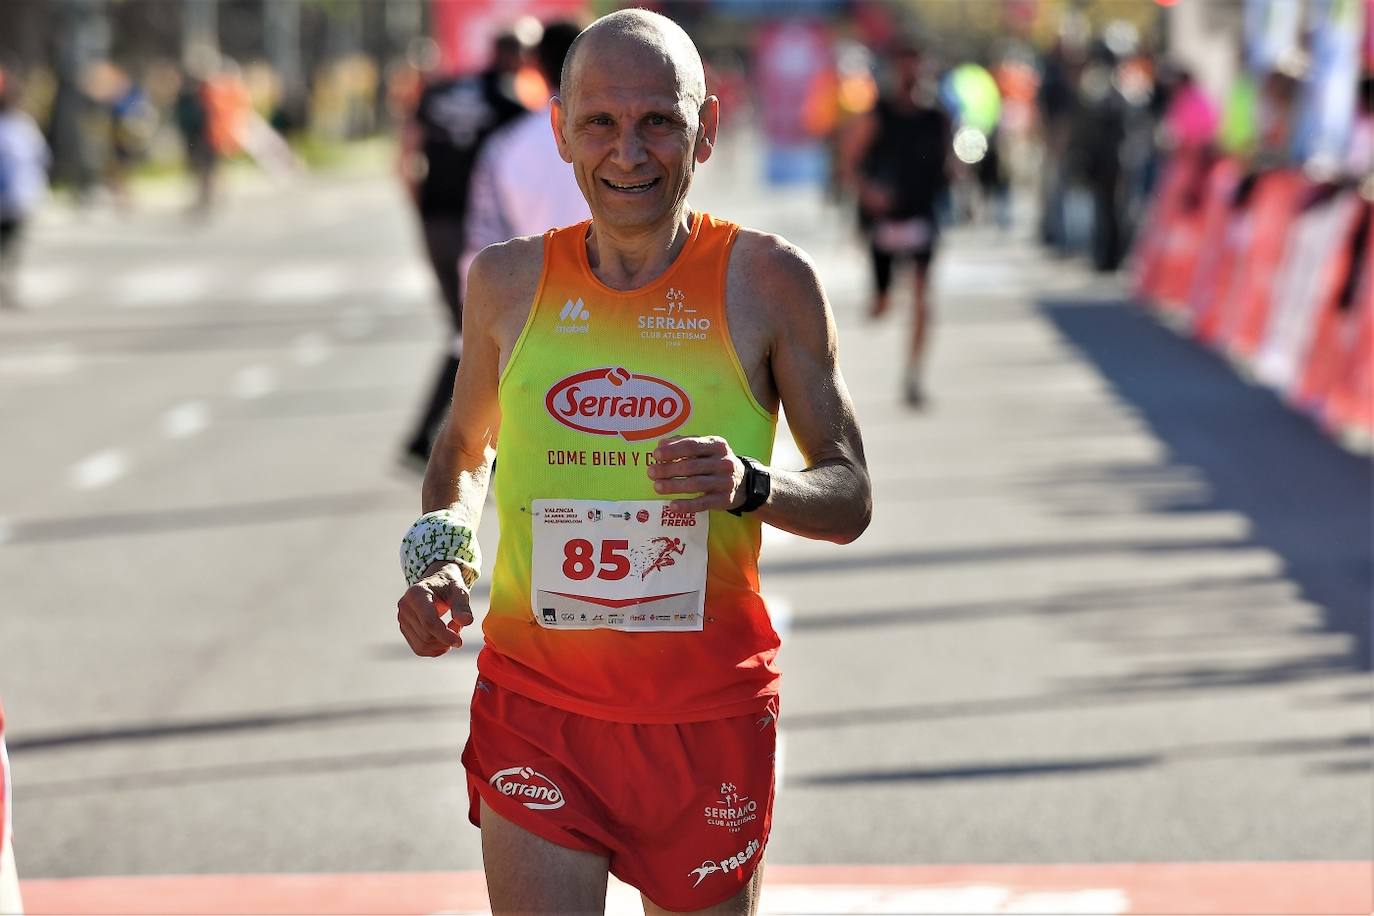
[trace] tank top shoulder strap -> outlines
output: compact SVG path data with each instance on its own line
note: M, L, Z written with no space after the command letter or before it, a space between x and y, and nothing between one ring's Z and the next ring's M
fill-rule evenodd
M545 234L544 268L545 276L574 277L581 272L582 259L580 254L586 238L590 220L585 220L576 224L562 228L550 229Z
M729 258L740 227L737 223L718 219L707 213L698 211L695 215L702 222L692 254L692 262L680 276L693 278L687 282L712 283L714 288L695 290L697 300L705 303L718 314L715 320L723 322L725 315L725 295Z

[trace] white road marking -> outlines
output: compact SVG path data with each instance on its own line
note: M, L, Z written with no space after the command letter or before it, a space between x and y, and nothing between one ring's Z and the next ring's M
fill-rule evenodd
M987 884L934 887L839 885L769 885L765 879L760 909L764 913L813 914L869 913L876 914L1054 914L1058 916L1093 914L1112 916L1128 911L1129 901L1122 891L1115 889L1091 889L1056 892L1020 892L1004 886Z
M299 366L313 366L319 364L329 357L331 349L328 339L322 334L315 332L310 332L298 336L293 342L291 348L292 359Z
M377 317L369 310L362 306L355 305L347 307L341 311L336 323L336 328L339 335L346 339L361 339L370 335L377 325Z
M203 401L191 401L176 406L165 412L162 419L162 430L167 437L175 439L187 438L203 431L209 424L209 406Z
M18 301L25 308L47 307L70 297L76 286L76 280L71 269L60 269L36 267L26 267L18 272L16 283Z
M209 267L184 265L130 271L117 278L110 293L110 300L115 306L140 308L185 305L203 297L211 290L212 280Z
M405 309L410 305L409 300L422 299L438 295L433 274L421 264L409 262L384 272L384 280L378 291L384 294L382 301L383 309L390 312L398 308Z
M260 365L252 365L239 370L232 379L230 388L233 394L240 399L249 400L261 397L269 393L276 388L276 375L270 368Z
M958 886L920 887L892 885L770 884L765 880L760 907L763 914L964 914L1035 914L1116 916L1128 912L1130 903L1125 892L1113 888L1058 891L1020 891L999 885L973 884ZM608 886L605 913L609 916L643 913L638 890L611 876Z
M344 271L331 262L311 265L300 265L280 268L261 274L244 289L244 297L262 304L308 302L329 299L347 292L352 284Z
M53 377L72 373L80 363L74 350L67 345L53 345L31 353L14 353L0 354L0 376L13 377Z
M789 631L793 617L791 605L786 599L775 595L764 595L763 597L773 626L780 638L784 638Z
M73 467L69 477L72 485L80 489L93 489L105 486L122 477L128 470L128 461L125 455L117 450L106 450L90 456Z

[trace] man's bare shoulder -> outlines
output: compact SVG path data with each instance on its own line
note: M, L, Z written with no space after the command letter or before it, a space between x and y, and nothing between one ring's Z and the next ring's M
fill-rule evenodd
M814 262L804 250L779 235L742 227L737 234L729 265L730 274L744 283L753 295L770 309L785 309L794 315L799 308L825 308L825 298Z
M468 277L467 303L498 314L515 309L527 309L533 300L543 268L544 252L544 236L524 236L487 246L476 255L469 270Z

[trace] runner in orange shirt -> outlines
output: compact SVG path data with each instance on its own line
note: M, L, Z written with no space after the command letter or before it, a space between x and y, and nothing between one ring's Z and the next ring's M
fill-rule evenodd
M593 214L590 222L486 248L469 274L466 341L448 420L435 446L423 486L423 514L402 542L402 561L410 586L397 605L400 630L416 655L440 656L460 644L459 630L473 621L469 590L480 568L475 533L497 449L503 457L494 492L501 532L464 760L473 822L479 826L493 912L588 912L603 909L609 872L642 891L646 912L755 912L772 812L778 691L777 637L759 590L757 561L762 522L808 537L847 544L867 527L872 503L857 422L838 364L833 316L809 258L782 239L692 210L686 200L695 168L709 159L718 129L718 101L706 95L700 59L688 36L669 19L636 9L601 18L581 34L568 54L552 116L554 133ZM768 468L779 406L809 463L801 472Z

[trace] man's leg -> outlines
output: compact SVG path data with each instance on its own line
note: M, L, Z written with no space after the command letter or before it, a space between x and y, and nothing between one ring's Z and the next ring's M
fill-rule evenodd
M432 384L431 391L406 446L406 452L417 464L427 460L439 427L447 413L458 367L462 354L462 304L458 273L458 263L463 249L464 237L461 219L451 218L426 218L422 223L426 252L447 309L454 334L450 350L444 357Z
M754 916L759 910L764 868L764 863L761 859L748 883L732 898L717 905L692 912L694 916ZM641 895L646 916L668 916L675 912L662 909L651 902L648 898Z
M519 827L497 814L483 801L481 805L481 840L489 899L494 916L505 914L600 914L604 912L610 862L606 857L557 845Z
M878 318L886 312L889 304L889 295L893 272L894 258L891 253L883 251L875 244L870 244L870 250L874 284L874 297L870 307L870 318Z
M930 324L929 286L930 258L918 256L915 265L912 333L905 386L905 395L909 404L918 405L924 401L923 364Z

